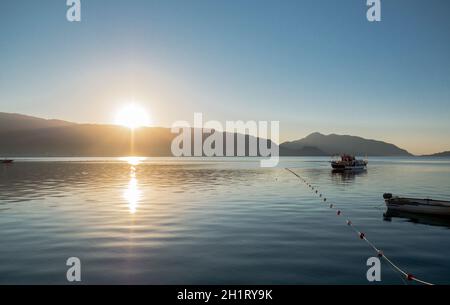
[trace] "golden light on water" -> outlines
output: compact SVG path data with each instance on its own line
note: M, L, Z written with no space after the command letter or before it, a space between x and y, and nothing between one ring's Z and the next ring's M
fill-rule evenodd
M135 177L131 177L127 188L124 193L124 197L125 199L128 203L128 208L131 214L135 214L137 210L141 195L141 192L138 187L138 182L136 178Z
M115 122L117 124L129 128L133 130L140 127L145 127L150 125L151 121L146 109L134 103L132 103L125 106L118 111L116 115Z
M123 194L124 198L128 204L128 209L131 214L135 214L139 205L142 195L142 193L139 188L138 184L138 180L136 176L136 166L141 162L143 158L137 157L128 157L124 158L121 158L131 165L130 170L130 179L128 185Z
M133 166L137 166L138 165L146 159L143 157L122 157L124 158L119 158L120 161L124 161Z

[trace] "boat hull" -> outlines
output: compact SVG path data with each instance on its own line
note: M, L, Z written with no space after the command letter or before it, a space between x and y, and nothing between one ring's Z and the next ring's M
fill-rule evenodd
M446 216L450 216L450 202L446 201L442 201L427 199L401 198L397 197L393 197L393 198L385 200L387 208L392 211L407 212L420 214L424 214Z
M368 167L365 165L354 165L354 166L338 164L336 163L332 163L331 165L333 170L340 171L355 171L364 170Z

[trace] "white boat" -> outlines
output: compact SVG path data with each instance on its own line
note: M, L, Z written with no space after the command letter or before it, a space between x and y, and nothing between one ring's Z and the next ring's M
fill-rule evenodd
M331 161L331 165L334 171L356 171L365 170L367 167L368 161L366 160L359 160L354 157L355 156L345 155L341 155L338 159L334 160Z
M384 193L383 197L387 206L389 210L396 211L423 214L437 215L442 216L450 216L450 201L435 200L429 199L424 199L410 198L395 196L389 193Z

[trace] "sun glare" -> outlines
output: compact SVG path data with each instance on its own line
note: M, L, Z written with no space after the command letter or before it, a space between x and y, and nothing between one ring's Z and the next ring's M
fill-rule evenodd
M124 161L128 163L128 164L132 166L136 166L140 164L140 163L146 159L147 158L141 157L123 157L118 159L121 161Z
M117 113L115 123L122 126L132 129L135 129L141 127L150 126L150 119L145 109L135 104L129 104L120 109Z

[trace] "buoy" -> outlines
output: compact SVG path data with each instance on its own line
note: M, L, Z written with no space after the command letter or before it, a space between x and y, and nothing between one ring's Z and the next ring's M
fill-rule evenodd
M420 279L416 278L411 274L407 273L398 267L392 262L384 255L383 251L379 250L365 237L365 233L357 231L354 227L353 229L358 233L360 239L366 241L376 252L378 257L380 258L384 257L388 263L396 269L404 276L405 276L408 281L414 281L427 285L433 285L432 283L424 281ZM285 169L290 172L300 179L310 188L314 190L315 190L315 187L308 183L306 179L304 179L295 173L291 170L287 168ZM348 219L347 218L346 222L348 226L353 226L352 222ZM342 214L341 210L337 210L337 214L338 216ZM323 196L323 201L326 202L328 198L324 197ZM334 207L334 206L335 205L331 204L329 205L330 209ZM318 194L318 190L316 190L315 194ZM320 194L321 199L323 195L322 193L321 193Z

